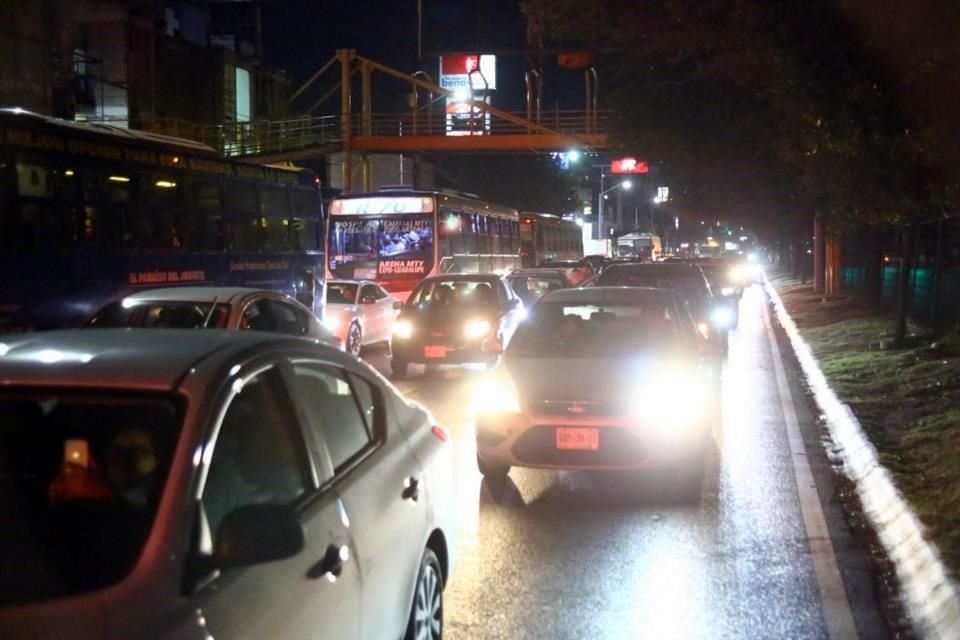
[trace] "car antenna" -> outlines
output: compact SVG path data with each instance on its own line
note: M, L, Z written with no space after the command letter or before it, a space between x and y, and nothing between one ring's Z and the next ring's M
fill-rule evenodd
M215 296L212 302L209 310L207 313L201 328L207 328L208 324L211 319L216 308L217 303L219 298Z

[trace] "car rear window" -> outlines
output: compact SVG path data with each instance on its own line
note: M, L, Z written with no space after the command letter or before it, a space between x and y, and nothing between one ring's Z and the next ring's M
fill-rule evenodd
M227 304L217 304L211 313L211 303L184 301L123 301L108 304L95 315L86 325L90 328L174 328L180 329L191 328L226 328L231 307Z
M679 319L666 301L652 300L646 303L623 305L610 305L585 303L569 304L542 302L532 308L528 317L521 323L508 348L508 355L524 357L610 357L629 356L637 350L672 345L681 337Z
M165 483L179 430L179 413L173 400L150 397L62 393L7 392L0 394L0 522L4 523L0 530L0 606L33 602L97 590L118 582L129 573L141 553L154 520L159 497Z

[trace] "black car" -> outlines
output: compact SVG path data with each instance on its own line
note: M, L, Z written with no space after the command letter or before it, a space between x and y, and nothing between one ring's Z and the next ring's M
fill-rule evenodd
M632 263L609 265L602 274L591 282L596 286L621 286L667 288L680 291L688 301L698 323L698 328L715 346L718 353L726 354L728 325L720 321L716 310L724 306L714 292L706 276L698 265L682 263Z
M480 363L494 365L525 313L525 306L503 277L491 274L435 276L422 281L410 295L393 327L391 370L396 378L404 378L410 363L451 364Z

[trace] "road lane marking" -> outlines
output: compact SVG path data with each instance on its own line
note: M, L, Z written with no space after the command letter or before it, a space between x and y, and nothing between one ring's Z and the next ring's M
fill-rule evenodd
M806 452L793 399L786 376L776 336L770 318L768 306L764 298L763 307L763 319L771 351L778 391L785 423L803 520L816 576L823 614L829 637L834 640L858 637L854 620L840 572L835 552L826 522L820 498Z

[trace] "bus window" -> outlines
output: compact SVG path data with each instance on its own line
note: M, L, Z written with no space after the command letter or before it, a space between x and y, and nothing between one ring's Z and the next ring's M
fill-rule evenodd
M262 246L261 237L261 227L260 223L261 219L249 217L235 217L230 220L232 231L232 243L228 245L228 249L239 252L255 252L261 250Z
M261 237L263 249L267 251L288 251L291 247L291 238L289 234L290 205L287 190L279 186L263 186L260 191L260 197L262 217L260 219Z
M257 192L256 185L238 180L231 180L227 179L224 184L225 204L225 209L230 215L245 214L256 215L259 211Z
M477 238L477 227L475 214L464 213L460 214L461 220L460 228L462 239L462 252L468 254L474 254L478 251Z
M166 174L144 174L141 193L142 212L137 221L137 235L143 247L157 249L178 249L185 247L184 232L184 216L179 215L181 211L178 194L179 186L175 176Z
M321 217L321 209L316 189L306 189L292 186L289 190L291 217L289 227L291 238L291 245L295 248L301 250L317 250L321 245L321 235L319 231L319 221Z
M502 228L506 222L494 217L490 217L488 221L490 232L490 253L497 255L501 255L503 253L501 246L501 239L506 240L503 236Z
M196 234L189 234L189 228L183 233L186 246L216 251L221 251L225 249L227 244L224 235L224 226L221 219L222 213L221 186L219 179L211 178L191 177L186 191L187 211L187 217L194 224L190 225Z

